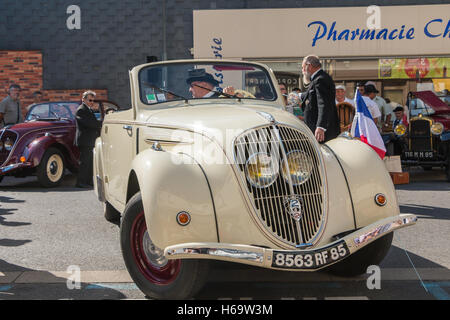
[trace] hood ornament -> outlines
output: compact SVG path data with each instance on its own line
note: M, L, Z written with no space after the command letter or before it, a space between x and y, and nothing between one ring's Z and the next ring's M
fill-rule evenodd
M277 123L276 122L275 118L274 117L274 116L269 113L262 111L258 111L257 113L270 123L273 124Z
M295 195L291 196L285 197L284 204L285 204L285 208L288 214L296 221L300 221L303 215L302 208L302 200L301 196Z

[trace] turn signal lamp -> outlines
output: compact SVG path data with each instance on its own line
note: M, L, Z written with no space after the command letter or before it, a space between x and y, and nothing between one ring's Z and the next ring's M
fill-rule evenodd
M386 196L384 194L378 193L380 194L376 194L375 199L376 204L380 206L385 206L387 202Z
M189 224L191 220L190 214L188 212L182 211L183 212L179 212L176 217L177 223L182 226L185 226Z
M26 160L27 159L23 156L20 157L20 162L24 163Z

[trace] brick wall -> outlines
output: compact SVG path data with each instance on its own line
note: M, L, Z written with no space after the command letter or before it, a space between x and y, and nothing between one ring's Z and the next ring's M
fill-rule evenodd
M0 101L7 96L7 90L11 84L18 84L22 88L20 98L22 109L22 113L26 114L26 107L33 102L33 93L36 91L42 91L44 101L51 101L66 100L81 101L81 94L88 89L72 89L67 90L49 89L43 89L43 63L42 52L38 51L0 51ZM108 99L108 93L106 89L89 89L95 91L98 99Z

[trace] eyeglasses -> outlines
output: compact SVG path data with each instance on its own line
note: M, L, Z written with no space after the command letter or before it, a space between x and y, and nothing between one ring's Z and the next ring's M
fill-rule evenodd
M96 100L90 99L86 100L89 102L94 102Z

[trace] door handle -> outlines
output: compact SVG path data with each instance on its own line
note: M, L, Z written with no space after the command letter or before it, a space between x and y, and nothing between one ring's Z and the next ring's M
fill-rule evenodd
M133 127L130 125L124 125L123 128L124 129L126 130L128 135L131 137L133 134Z

